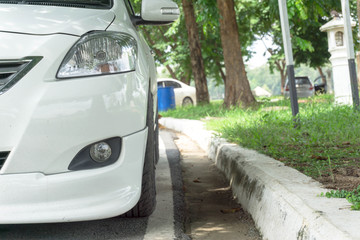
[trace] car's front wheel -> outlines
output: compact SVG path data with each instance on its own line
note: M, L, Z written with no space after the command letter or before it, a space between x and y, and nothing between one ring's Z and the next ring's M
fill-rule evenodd
M152 214L155 208L156 204L156 195L155 172L156 152L157 142L156 140L158 136L155 136L159 133L154 128L154 120L153 101L153 97L150 91L149 93L148 102L147 121L148 135L144 163L142 179L142 184L140 200L131 210L124 214L125 217L146 217Z

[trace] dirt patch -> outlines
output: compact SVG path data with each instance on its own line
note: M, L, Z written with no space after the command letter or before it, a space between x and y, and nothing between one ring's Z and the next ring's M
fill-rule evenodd
M357 188L360 184L360 168L355 166L352 167L340 168L333 170L333 174L328 174L328 175L317 178L316 180L323 184L326 188L333 189L338 189L336 190L342 189L346 190L351 191Z
M244 211L234 198L228 182L226 178L206 156L206 155L191 139L186 136L181 134L177 134L178 139L175 142L181 154L181 162L183 175L185 198L188 219L187 223L186 232L193 240L209 240L230 239L253 240L260 240L262 239L254 224L250 215Z

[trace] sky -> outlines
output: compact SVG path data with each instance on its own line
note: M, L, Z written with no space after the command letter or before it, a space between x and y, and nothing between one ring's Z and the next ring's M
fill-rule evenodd
M253 45L249 49L255 52L256 52L250 60L245 63L246 65L247 63L248 67L252 69L255 68L259 67L265 64L266 64L267 60L270 56L271 55L267 52L265 47L262 41L260 40L256 41L255 41ZM265 44L268 46L271 46L271 41L267 40L265 40ZM266 52L266 54L264 57L264 52Z

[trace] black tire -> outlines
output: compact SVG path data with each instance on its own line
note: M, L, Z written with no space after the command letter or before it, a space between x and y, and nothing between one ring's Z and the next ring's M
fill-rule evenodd
M324 88L320 88L319 90L315 91L315 95L319 95L327 93L326 92Z
M130 210L123 215L126 217L145 217L150 216L155 209L156 203L156 196L155 173L156 151L155 149L157 144L155 138L156 140L156 131L154 131L154 120L153 101L153 97L150 91L149 93L148 102L147 120L148 134L144 163L142 179L142 183L141 194L139 202Z
M182 104L183 108L185 106L190 106L191 105L192 107L193 103L193 100L189 97L185 97L183 100Z
M157 165L160 157L159 150L159 124L158 119L159 121L158 114L158 110L157 108L155 122L156 126L155 131L155 165Z

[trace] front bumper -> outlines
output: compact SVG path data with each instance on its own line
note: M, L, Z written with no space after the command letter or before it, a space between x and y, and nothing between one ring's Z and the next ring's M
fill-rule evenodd
M145 150L147 135L147 129L123 138L122 152L118 161L114 164L100 169L69 172L60 174L46 175L39 173L32 173L0 175L0 224L25 223L34 223L65 222L107 218L119 215L131 209L138 202L141 191L141 184L144 154Z
M39 56L43 59L6 92L0 95L0 153L9 153L3 166L0 171L0 223L38 223L76 221L106 218L119 215L131 209L137 202L140 196L145 146L147 137L146 118L148 83L144 61L144 53L140 51L136 71L127 73L62 80L55 79L56 73L67 52L79 38L71 35L57 34L41 36L0 32L2 59L21 59L28 56ZM113 137L122 138L121 154L116 162L108 166L91 170L69 171L69 165L80 150L89 145Z

